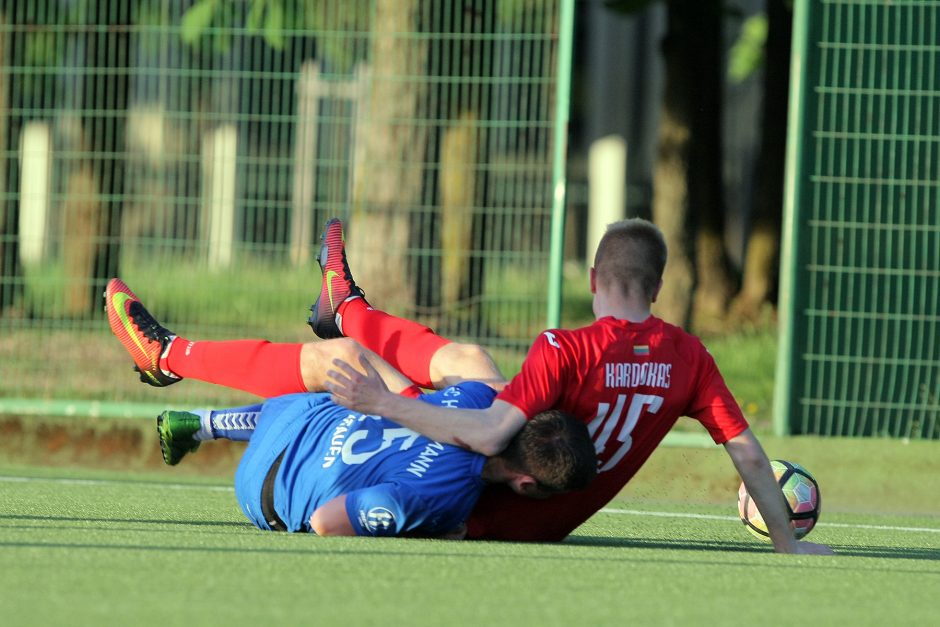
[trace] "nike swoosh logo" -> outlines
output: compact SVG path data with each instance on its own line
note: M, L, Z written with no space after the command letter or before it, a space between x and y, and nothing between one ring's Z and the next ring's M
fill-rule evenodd
M333 300L332 289L332 278L339 275L339 273L332 270L328 270L325 275L325 279L327 282L328 293L328 297L330 302L331 309L335 312L335 308Z
M147 352L133 329L133 324L127 315L125 304L133 298L125 292L119 292L112 297L112 304L125 330L134 343L146 357ZM156 378L149 372L144 373L156 382ZM152 363L152 366L157 365Z

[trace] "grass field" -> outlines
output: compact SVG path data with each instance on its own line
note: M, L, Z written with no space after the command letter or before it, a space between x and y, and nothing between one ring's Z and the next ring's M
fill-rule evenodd
M162 467L151 421L0 416L0 625L256 625L260 623L436 625L738 625L742 623L848 625L935 624L940 575L940 460L936 442L769 437L776 341L772 321L726 335L705 341L771 457L791 459L808 467L821 483L824 518L809 539L832 545L839 554L832 558L779 556L749 535L734 516L738 479L721 448L660 448L619 498L560 544L465 543L415 540L333 539L259 532L246 522L235 503L230 480L241 448L208 444L178 468ZM197 382L157 391L140 385L129 372L120 346L104 327L68 346L100 367L115 363L115 372L88 378L68 398L174 404L196 394L207 404L236 404L245 400ZM62 391L29 386L56 386L58 370L82 359L44 360L39 354L34 365L0 377L0 396L46 397ZM583 289L568 294L566 327L588 322L591 302ZM0 372L5 354L24 355L35 338L23 331L0 338ZM518 365L519 355L497 355L507 373ZM700 424L681 419L676 429L703 433Z
M821 481L824 517L810 538L834 546L837 557L780 556L749 536L734 516L735 477L721 449L659 449L624 494L560 545L381 539L334 539L260 532L246 523L235 503L230 479L219 473L201 477L192 466L137 473L0 465L0 609L3 625L255 625L260 623L444 625L554 625L793 624L853 625L930 624L935 621L940 577L940 467L934 443L771 438L764 442L771 456L786 456L809 466Z

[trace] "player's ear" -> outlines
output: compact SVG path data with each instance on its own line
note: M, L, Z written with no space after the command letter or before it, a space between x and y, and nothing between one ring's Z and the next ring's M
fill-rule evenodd
M528 496L536 494L539 489L538 481L532 476L524 473L517 473L510 481L510 485L514 491L521 495Z
M593 266L590 269L590 283L591 293L594 294L596 293L596 278L597 280L596 270Z
M663 281L661 278L656 288L653 293L651 298L651 302L655 303L658 297L660 291L663 285Z

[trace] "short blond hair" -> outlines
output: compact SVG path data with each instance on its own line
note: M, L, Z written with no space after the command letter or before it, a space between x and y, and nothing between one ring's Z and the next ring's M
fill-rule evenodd
M636 285L642 291L643 295L651 301L661 281L667 257L667 249L664 236L657 226L646 220L638 218L631 218L611 224L599 243L594 262L598 282L608 287L615 286L620 288L624 295L629 295Z

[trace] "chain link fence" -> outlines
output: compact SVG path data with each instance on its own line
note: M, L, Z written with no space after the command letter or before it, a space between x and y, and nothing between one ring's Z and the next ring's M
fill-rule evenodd
M781 431L806 434L940 439L940 136L940 1L829 1L796 3L793 75L797 80L791 102L790 170L788 188L788 236L782 292L782 338L778 376L776 413Z
M556 127L559 45L573 34L559 31L562 1L283 0L37 0L0 3L0 396L7 408L63 402L76 413L101 411L99 403L203 404L237 402L241 396L205 385L180 385L158 393L136 382L129 359L108 331L100 297L108 277L122 276L166 327L194 340L258 337L282 341L311 340L304 320L321 284L315 258L321 225L331 215L346 219L350 266L372 302L394 313L415 318L450 336L486 343L510 372L546 321Z

